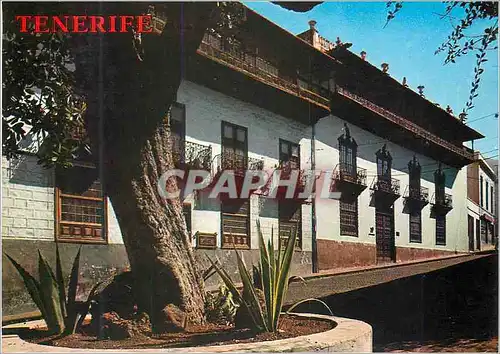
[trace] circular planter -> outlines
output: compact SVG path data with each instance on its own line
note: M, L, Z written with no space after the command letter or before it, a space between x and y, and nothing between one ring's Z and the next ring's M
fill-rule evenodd
M220 353L225 352L308 352L316 351L341 352L372 352L372 329L370 325L361 321L339 317L311 314L292 314L301 317L324 319L336 324L335 328L325 332L285 339L270 341L221 345L178 348L146 349L125 349L121 350L115 349L81 349L49 346L33 344L25 341L16 335L2 335L2 352L111 352L169 352L191 353L210 352ZM11 325L3 328L35 328L43 323L42 321L33 321L20 325Z

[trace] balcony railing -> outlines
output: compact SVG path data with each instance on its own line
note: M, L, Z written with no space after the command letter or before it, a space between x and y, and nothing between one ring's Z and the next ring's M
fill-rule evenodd
M334 171L334 179L348 182L364 186L366 186L367 170L363 168L358 167L354 169L354 166L343 163L340 163Z
M453 207L453 199L451 194L445 193L444 194L440 193L434 193L431 200L431 204L435 206L438 206L443 207L447 209L452 209Z
M429 189L425 187L416 187L408 185L406 188L404 195L404 198L407 198L424 202L428 202L429 194Z
M175 165L180 167L184 166L193 169L197 169L210 170L212 159L212 148L213 147L187 141L172 134L171 138L172 142L172 154Z
M474 160L474 155L472 151L465 146L460 147L443 139L412 122L373 103L372 102L345 89L337 86L337 93L354 101L366 108L392 122L425 139L429 140L438 145L461 156L470 160Z
M230 151L223 151L222 154L217 157L218 172L225 170L232 170L239 173L242 173L247 170L262 170L264 166L264 160L262 159L251 158L244 155L241 155L229 150Z
M319 94L299 86L296 80L279 75L278 70L263 58L259 57L254 54L243 51L237 45L228 43L221 38L216 37L210 34L206 34L203 39L197 52L211 59L243 73L269 85L318 105L325 109L329 110L330 104L329 98L324 97ZM325 90L318 87L318 93Z
M384 193L396 195L400 195L400 181L396 179L393 178L375 177L372 183L370 188L374 191L384 192Z

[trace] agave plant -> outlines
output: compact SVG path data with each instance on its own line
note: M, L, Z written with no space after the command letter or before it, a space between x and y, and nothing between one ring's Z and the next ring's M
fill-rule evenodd
M38 251L38 262L39 280L36 279L8 254L5 255L12 263L19 273L23 280L25 286L33 301L40 311L49 331L53 333L61 334L72 334L82 323L89 310L90 302L93 297L96 290L100 283L98 283L92 288L87 300L81 306L77 306L76 297L81 249L81 246L73 262L67 290L67 297L64 281L58 244L56 242L56 270L55 274L45 258Z
M282 311L283 303L288 290L293 253L297 237L297 232L290 236L284 250L281 249L281 243L278 243L278 250L275 252L273 237L273 230L271 230L271 236L266 246L261 230L260 223L258 220L257 225L259 243L260 257L258 271L258 278L260 278L261 286L256 286L250 273L247 269L241 255L236 250L238 269L243 285L243 290L241 294L227 272L210 258L210 261L228 289L230 290L238 304L246 309L252 320L254 329L258 331L272 332L276 332L278 328L280 315ZM265 308L261 308L257 294L257 288L261 288L264 294Z

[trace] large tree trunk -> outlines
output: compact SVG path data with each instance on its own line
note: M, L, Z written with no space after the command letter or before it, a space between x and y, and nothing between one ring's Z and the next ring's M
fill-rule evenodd
M133 47L131 34L106 34L98 36L87 35L77 39L78 46L75 51L78 85L83 88L87 103L86 125L93 153L98 159L106 192L110 198L117 216L134 276L143 301L142 305L150 315L154 328L161 330L163 323L162 309L168 304L175 304L185 311L192 322L201 322L204 318L204 294L203 283L196 266L182 211L180 200L161 201L157 191L157 183L162 174L173 167L166 116L175 98L185 67L185 58L197 50L216 3L181 4L168 4L168 18L166 27L161 36L152 34L143 35L144 56L143 61L139 60ZM103 13L129 13L140 14L146 7L142 4L130 4L120 3L118 8L100 3L97 10ZM157 3L157 7L166 5Z

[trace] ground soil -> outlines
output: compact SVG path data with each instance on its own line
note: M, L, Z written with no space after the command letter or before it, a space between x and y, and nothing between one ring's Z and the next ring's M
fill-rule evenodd
M283 316L280 320L279 331L275 333L255 333L247 329L236 329L231 326L210 324L202 325L189 325L183 333L169 333L158 335L152 335L148 333L143 336L138 336L122 340L98 340L95 336L91 336L85 333L86 326L82 327L82 332L61 338L54 336L48 336L44 330L32 331L19 334L23 339L33 343L63 347L93 349L139 349L167 348L216 345L257 342L282 339L323 332L333 328L332 322L319 319L310 319L293 316Z

